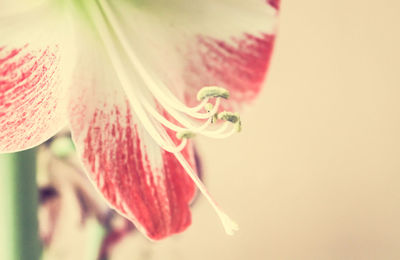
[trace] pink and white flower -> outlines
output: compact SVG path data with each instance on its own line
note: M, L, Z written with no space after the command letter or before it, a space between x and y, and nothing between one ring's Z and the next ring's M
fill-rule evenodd
M186 138L193 133L221 139L234 132L228 123L214 122L218 111L236 109L256 97L264 81L273 47L279 0L206 0L202 1L170 0L1 0L0 5L0 152L13 152L36 146L52 136L62 128L69 124L77 150L89 177L110 205L130 220L151 239L157 240L185 230L191 224L190 204L197 186L210 202L220 217L227 232L231 233L236 226L216 205L197 176L192 142ZM224 89L230 92L229 104L222 100ZM234 114L225 113L228 117L220 116L219 120L232 116L238 121ZM200 105L194 97L200 92ZM204 88L206 86L219 86L223 88Z

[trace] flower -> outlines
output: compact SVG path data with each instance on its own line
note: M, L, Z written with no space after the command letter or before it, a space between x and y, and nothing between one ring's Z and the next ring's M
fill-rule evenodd
M189 205L194 196L196 185L216 211L228 233L232 233L236 226L216 204L197 176L192 142L187 139L195 134L218 138L226 137L241 129L238 114L228 112L253 99L258 93L264 80L273 46L279 0L207 0L201 1L171 0L3 0L0 5L0 152L12 152L36 146L52 136L64 126L69 124L75 145L84 167L91 180L109 204L151 239L157 240L185 230L191 223ZM197 105L196 94L201 102ZM223 99L229 97L229 104Z

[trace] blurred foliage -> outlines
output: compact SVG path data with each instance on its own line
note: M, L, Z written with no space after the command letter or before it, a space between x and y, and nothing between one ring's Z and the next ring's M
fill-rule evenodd
M39 147L37 160L38 166L37 181L39 189L39 207L38 212L40 237L44 245L43 260L81 259L109 259L108 255L113 246L127 234L132 232L134 228L132 224L109 208L90 182L83 170L78 159L68 132L62 132Z

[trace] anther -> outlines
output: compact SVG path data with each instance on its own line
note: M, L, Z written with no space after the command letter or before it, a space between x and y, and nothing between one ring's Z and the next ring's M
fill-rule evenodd
M200 101L204 100L206 98L215 98L219 97L221 98L228 99L230 95L228 90L225 89L220 87L210 86L212 87L204 87L198 91L197 95L197 99Z
M237 131L235 132L240 132L242 129L241 122L239 114L225 111L218 114L218 119L230 122L234 124L234 129Z
M240 117L239 114L231 112L230 112L225 111L218 114L218 119L226 121L228 121L235 124L240 121Z
M179 139L189 139L194 137L197 135L194 132L185 130L186 131L181 131L176 133L176 137Z

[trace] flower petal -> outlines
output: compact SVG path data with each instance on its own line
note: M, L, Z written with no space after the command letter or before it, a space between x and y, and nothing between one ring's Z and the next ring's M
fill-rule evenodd
M119 1L108 1L111 6L110 10L116 14L119 25L128 36L128 40L145 68L162 77L163 81L179 95L193 105L197 91L205 86L216 85L229 89L231 93L231 98L238 103L252 100L259 92L265 77L268 68L275 37L275 30L277 10L280 1L252 0L211 0L192 2L184 0L155 1L138 1L133 2Z
M0 41L0 152L9 152L26 149L41 143L56 133L60 128L66 124L66 109L67 105L66 92L73 63L71 47L71 34L63 16L50 5L43 5L28 12L6 17L0 16L0 33L2 37Z
M162 150L147 133L139 122L124 93L119 85L119 81L102 48L96 48L96 44L85 38L86 43L90 42L90 49L86 49L81 56L83 60L78 63L85 68L73 92L74 96L70 111L70 123L73 137L77 150L83 161L84 167L95 185L112 207L132 221L138 229L145 233L149 238L156 240L184 230L191 224L189 205L194 196L195 186L173 155ZM188 161L194 166L193 150L189 145L183 153Z

